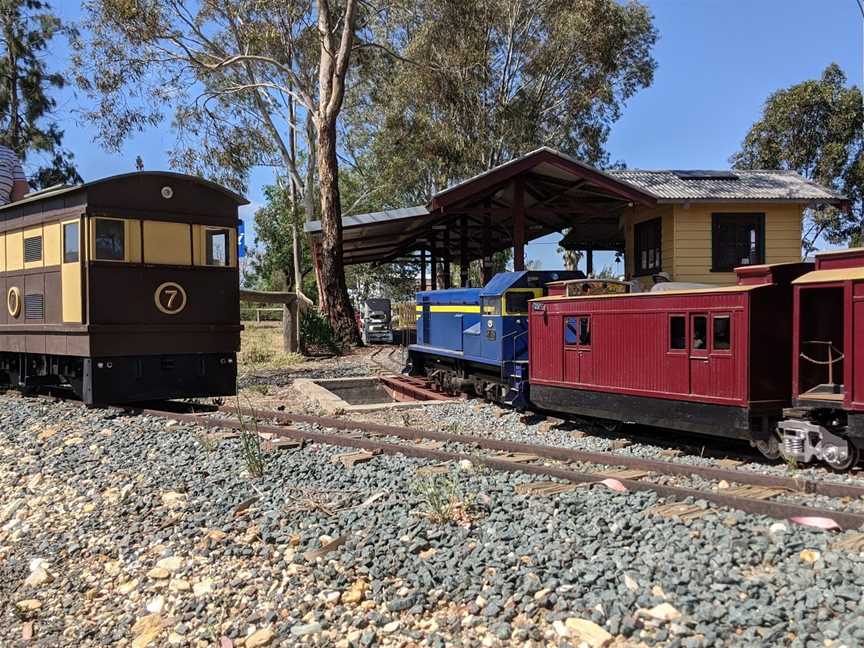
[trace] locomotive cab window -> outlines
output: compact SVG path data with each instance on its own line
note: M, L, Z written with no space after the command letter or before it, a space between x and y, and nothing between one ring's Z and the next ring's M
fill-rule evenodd
M731 319L729 315L713 316L713 350L731 350Z
M675 350L683 350L687 348L686 339L686 320L685 316L680 315L670 316L669 324L670 338L670 349Z
M497 297L481 297L482 309L482 314L488 316L496 316L501 315L501 299Z
M79 224L75 222L63 224L63 263L77 263L79 260Z
M505 296L505 309L507 314L512 315L517 315L519 314L528 315L528 301L533 298L533 293L527 292L508 292Z
M206 230L205 235L206 265L211 266L225 266L229 265L230 258L229 249L229 234L227 230Z
M125 258L125 225L123 221L112 219L98 218L94 220L95 232L95 259L99 260L118 261L123 261Z

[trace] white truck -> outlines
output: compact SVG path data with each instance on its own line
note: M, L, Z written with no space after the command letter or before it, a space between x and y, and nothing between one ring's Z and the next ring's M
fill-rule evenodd
M377 343L393 344L393 339L391 305L391 300L383 298L372 298L365 301L361 310L362 336L364 344Z

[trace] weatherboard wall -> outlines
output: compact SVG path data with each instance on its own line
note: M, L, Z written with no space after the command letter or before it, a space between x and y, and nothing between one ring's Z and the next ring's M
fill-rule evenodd
M664 257L664 270L671 273L675 281L693 282L720 285L733 285L736 280L735 272L712 272L712 213L765 213L765 264L772 264L801 261L802 217L802 208L800 204L779 203L692 203L688 206L681 204L674 205L672 222L674 230L674 270L667 270Z

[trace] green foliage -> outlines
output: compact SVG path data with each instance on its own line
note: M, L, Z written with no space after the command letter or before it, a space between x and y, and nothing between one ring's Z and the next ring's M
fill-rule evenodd
M257 420L253 415L247 419L243 417L239 396L237 402L237 415L240 426L240 438L241 454L250 476L260 479L266 474L266 455L258 431Z
M403 0L392 5L385 33L375 35L412 62L396 64L377 48L361 52L358 78L348 113L347 146L380 202L390 205L423 204L435 191L542 145L558 148L586 161L602 165L608 161L604 148L611 124L620 116L622 105L636 92L652 82L655 62L650 53L657 36L649 10L639 2L620 3L615 0L592 0L517 2L513 0L431 0L421 3Z
M342 353L342 349L338 342L333 330L326 318L316 311L309 309L305 309L301 315L301 337L305 345L310 351L314 349L324 350L338 355Z
M53 14L48 3L40 0L0 0L0 29L2 33L2 48L0 52L0 141L15 151L24 162L35 157L36 170L29 173L31 188L43 188L57 184L79 182L81 178L73 163L73 155L62 148L63 132L51 118L57 107L56 100L48 94L53 90L63 88L66 82L63 74L49 71L45 63L49 46L56 36L74 33Z
M458 473L454 473L444 475L432 475L420 478L413 482L411 486L413 493L419 500L420 512L432 522L436 524L457 524L471 522L474 502L473 496L464 494Z
M837 64L830 64L819 79L805 81L778 91L768 97L761 117L749 130L739 151L730 159L736 168L745 169L775 168L793 170L805 177L844 194L850 199L852 207L848 214L826 205L808 209L808 224L804 239L805 253L813 250L820 235L824 235L832 243L860 243L864 223L864 109L861 90L857 86L847 87L845 74Z

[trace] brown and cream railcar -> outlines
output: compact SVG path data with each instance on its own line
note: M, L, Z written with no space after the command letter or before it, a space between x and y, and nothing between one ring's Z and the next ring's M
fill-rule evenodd
M169 398L230 395L236 392L236 355L240 341L237 227L239 206L247 203L241 196L200 178L167 172L138 172L43 192L0 208L0 286L6 302L0 310L0 381L13 386L68 384L84 402L101 404Z

